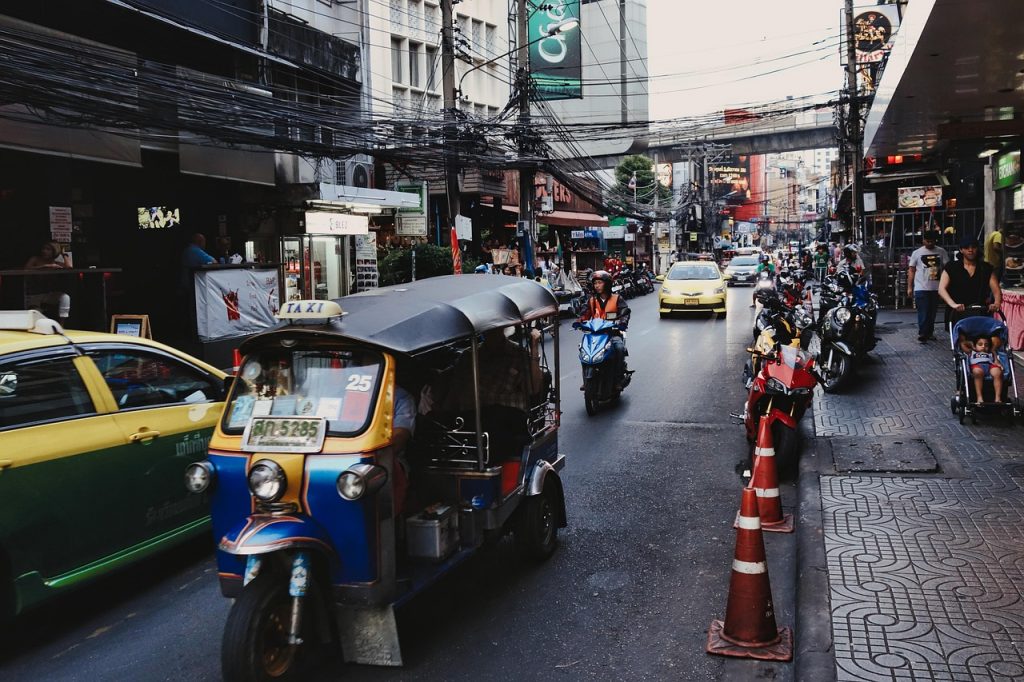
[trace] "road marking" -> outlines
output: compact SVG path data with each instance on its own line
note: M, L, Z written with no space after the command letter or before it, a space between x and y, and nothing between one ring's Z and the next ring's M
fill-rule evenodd
M92 639L101 635L111 630L113 626L105 626L95 629L91 634L86 637L87 640Z

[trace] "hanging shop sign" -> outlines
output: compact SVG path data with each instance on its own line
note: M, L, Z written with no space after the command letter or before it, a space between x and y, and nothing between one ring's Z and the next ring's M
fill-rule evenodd
M565 29L553 35L549 35L550 31L559 24L572 19L580 20L580 0L550 0L543 6L530 14L528 30L530 75L534 86L537 99L546 101L582 98L582 57L580 25Z
M64 245L70 244L73 224L72 217L72 208L61 206L49 206L49 219L51 240Z
M897 189L898 205L900 209L926 208L937 207L942 207L942 185L933 185L931 186L903 187Z
M1017 184L1020 180L1020 151L1016 150L998 157L996 161L994 184L994 189L1004 189Z
M269 328L277 324L276 314L280 307L278 272L276 268L252 269L239 269L209 270L195 272L195 300L197 331L199 338L204 341L252 334Z
M628 232L624 234L624 240L627 242L635 242L636 240L636 234Z
M1024 186L1019 186L1013 190L1013 211L1019 211L1024 210Z
M419 237L423 237L427 236L427 223L426 216L398 215L396 218L396 233L398 236Z
M455 216L455 228L458 240L471 241L472 239L472 222L471 218L460 215Z
M356 288L358 292L379 287L379 276L377 254L376 234L371 232L364 235L355 236L355 262Z
M570 238L575 240L578 239L585 239L585 230L571 230Z
M609 226L603 228L603 235L606 240L613 239L624 239L626 231L625 226Z
M397 209L399 214L408 215L426 215L428 188L426 182L416 182L414 183L397 183L395 186L395 191L408 193L417 195L420 198L419 207L401 207Z
M869 64L881 62L893 45L893 37L899 27L899 13L896 5L855 7L853 17L856 64ZM840 35L847 35L845 16L845 12L840 11ZM841 55L841 63L846 64L846 54L844 49Z
M323 211L305 211L305 230L307 234L313 234L334 235L338 236L367 234L369 230L369 221L367 216Z

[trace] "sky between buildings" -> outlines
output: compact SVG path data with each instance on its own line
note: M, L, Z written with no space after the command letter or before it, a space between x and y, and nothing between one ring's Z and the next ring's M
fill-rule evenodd
M650 112L652 120L658 120L712 113L727 107L833 92L842 88L844 76L839 57L841 1L837 0L647 0Z

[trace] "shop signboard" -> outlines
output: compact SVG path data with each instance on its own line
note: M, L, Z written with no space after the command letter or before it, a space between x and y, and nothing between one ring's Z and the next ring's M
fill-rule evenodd
M379 276L377 254L376 234L371 232L364 235L356 235L355 240L355 262L356 288L358 292L379 287Z
M626 242L635 242L637 236L633 233L627 233L629 232L625 233L623 237Z
M367 234L369 230L368 217L363 215L346 214L326 211L305 211L305 230L307 234L315 234L341 236Z
M898 206L902 209L931 208L942 206L942 185L931 185L929 186L903 187L897 189Z
M206 341L252 334L267 329L279 323L275 316L280 307L278 270L274 268L233 268L196 271L195 276L195 301L197 332L200 339Z
M427 236L427 225L426 216L402 215L396 216L396 235L400 236L417 237L423 237Z
M598 228L585 228L583 238L588 238L599 239L603 237L602 229Z
M1016 150L998 157L996 161L994 184L994 189L1003 189L1011 187L1020 182L1020 151Z
M899 27L899 12L896 5L871 5L854 8L853 23L854 27L855 57L857 64L871 64L881 62L893 45L893 37ZM840 11L840 35L847 36L845 11ZM846 65L846 50L841 50L841 63Z
M549 32L556 26L571 19L580 20L580 0L551 0L530 13L528 31L530 76L534 86L536 99L549 101L582 98L582 65L581 28L579 24L550 36Z
M457 215L455 219L455 228L458 240L471 241L472 239L472 220L468 217L460 215Z
M711 189L711 198L715 200L727 197L730 203L741 203L747 199L749 194L750 157L745 155L736 155L721 163L709 164L708 169L709 182Z
M606 240L615 239L623 239L626 232L625 226L609 226L603 228L603 235Z
M420 199L419 207L401 207L397 209L398 214L409 215L426 215L428 190L426 182L417 182L413 183L397 183L395 186L395 191L408 193L417 195Z
M1024 210L1024 186L1019 186L1013 190L1013 211L1019 211Z
M571 230L570 238L575 240L578 239L585 239L585 230Z

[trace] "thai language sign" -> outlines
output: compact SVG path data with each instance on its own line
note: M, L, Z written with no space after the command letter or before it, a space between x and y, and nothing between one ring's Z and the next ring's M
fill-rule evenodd
M556 100L582 98L582 59L580 19L580 0L550 0L530 14L528 30L530 75L535 89L535 98L541 100ZM564 24L571 20L577 21L574 25ZM560 24L567 27L559 30Z

